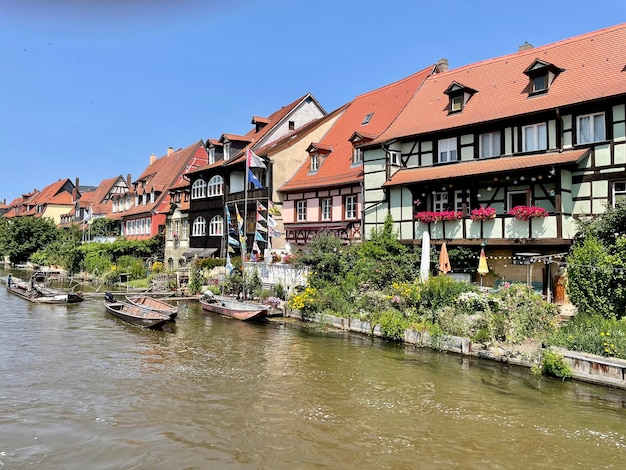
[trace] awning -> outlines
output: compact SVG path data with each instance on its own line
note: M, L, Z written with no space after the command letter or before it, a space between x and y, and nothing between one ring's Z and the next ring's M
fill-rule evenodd
M189 248L183 252L182 257L188 258L192 258L196 256L199 258L208 258L212 256L217 250L216 248Z
M569 151L520 156L511 156L480 160L475 160L444 164L428 167L407 168L397 171L390 180L382 185L386 187L440 180L447 180L451 178L468 177L519 170L526 170L532 168L573 164L577 163L590 154L590 149L585 148Z

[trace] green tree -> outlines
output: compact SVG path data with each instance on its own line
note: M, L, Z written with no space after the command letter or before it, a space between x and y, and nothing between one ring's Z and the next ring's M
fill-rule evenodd
M80 229L76 225L68 228L58 230L56 239L32 255L30 259L40 265L58 265L70 273L74 273L78 272L82 269L84 254L80 247L80 243L82 236Z
M9 256L11 262L17 263L28 261L32 254L56 240L58 235L58 231L52 219L45 217L24 216L8 219L0 218L0 253Z

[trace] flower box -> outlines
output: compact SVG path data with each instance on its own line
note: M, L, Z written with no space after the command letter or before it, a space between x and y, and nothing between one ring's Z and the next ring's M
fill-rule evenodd
M463 213L459 211L443 211L439 212L427 211L418 212L415 216L415 219L423 223L435 222L442 221L449 221L458 220L463 218Z
M471 220L476 221L487 220L496 218L496 209L492 207L481 207L471 211L470 216Z
M511 209L507 214L514 216L515 219L525 221L538 217L546 217L549 215L548 211L542 208L535 206L516 206Z

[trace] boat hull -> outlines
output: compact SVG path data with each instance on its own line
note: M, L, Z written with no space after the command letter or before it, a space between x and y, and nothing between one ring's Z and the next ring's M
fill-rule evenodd
M105 294L104 306L109 314L124 321L133 325L151 329L159 329L165 324L170 321L169 315L160 313L149 309L140 307L129 303L117 301L109 294Z
M263 305L246 302L242 302L226 298L218 297L214 297L210 299L200 299L200 305L203 310L244 321L259 321L264 319L268 316L269 308Z
M60 291L54 291L47 289L31 288L28 283L18 282L11 282L11 285L6 285L7 291L17 296L34 303L53 304L65 304L82 302L84 299L81 293L67 293Z
M131 295L126 297L127 301L132 304L142 308L145 308L169 315L171 321L175 320L179 311L178 307L171 305L166 302L144 295Z

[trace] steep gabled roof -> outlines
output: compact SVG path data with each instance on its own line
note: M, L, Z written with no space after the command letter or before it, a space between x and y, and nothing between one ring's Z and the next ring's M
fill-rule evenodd
M149 165L133 184L137 186L137 191L141 194L154 190L157 194L153 203L143 204L133 207L122 214L123 217L154 212L167 212L169 199L168 188L181 182L184 174L206 164L208 157L202 140L201 140L183 149L180 149L157 159Z
M435 66L430 66L406 78L356 97L348 106L320 142L314 143L317 148L333 149L324 160L316 172L310 173L308 160L304 163L292 178L280 188L281 193L314 187L324 187L355 183L362 179L362 165L353 165L352 159L354 147L350 139L357 133L372 136L378 136L387 129L423 83L425 79L435 71Z
M601 30L551 44L480 62L430 76L393 124L373 143L444 130L451 130L468 125L535 113L626 93L626 50L626 23ZM546 64L547 70L560 71L545 93L537 94L530 93L527 71L532 65L540 62ZM448 96L444 93L455 81L477 91L460 113L448 113Z
M47 186L33 198L32 203L36 204L41 206L45 204L73 205L75 201L74 195L69 191L63 189L71 186L72 190L75 189L73 183L68 179L61 179Z

